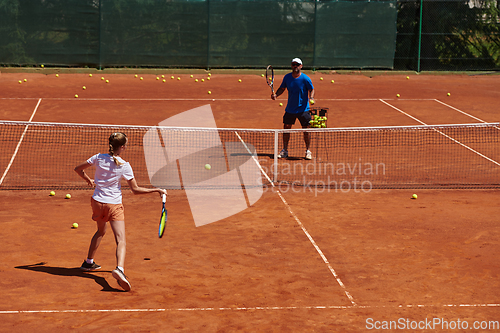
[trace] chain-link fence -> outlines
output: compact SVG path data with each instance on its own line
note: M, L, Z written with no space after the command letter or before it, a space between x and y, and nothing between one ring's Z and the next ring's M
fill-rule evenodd
M302 58L306 68L327 69L353 68L370 69L381 68L403 70L500 70L500 0L395 0L385 1L291 0L25 0L0 0L0 64L10 66L37 66L41 64L56 66L97 67L134 67L260 68L268 64L288 68L290 59L297 56Z
M394 69L405 70L448 70L452 71L473 70L500 70L500 1L494 0L434 0L416 1L398 0L397 43L394 64Z

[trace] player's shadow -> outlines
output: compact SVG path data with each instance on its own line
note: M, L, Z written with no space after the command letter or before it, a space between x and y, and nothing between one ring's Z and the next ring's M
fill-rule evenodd
M92 279L103 288L101 291L110 292L123 292L123 290L118 289L111 287L105 278L83 271L79 267L73 268L58 267L46 266L44 261L39 263L30 265L18 266L14 267L17 269L21 269L61 276L73 276L85 278ZM105 271L99 271L102 272L107 272Z

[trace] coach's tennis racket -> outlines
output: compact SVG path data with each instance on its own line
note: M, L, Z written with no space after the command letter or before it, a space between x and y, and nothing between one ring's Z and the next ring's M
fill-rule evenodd
M166 194L163 194L162 197L163 206L162 211L161 217L159 225L158 236L160 239L163 236L167 221L167 211L165 207L166 199Z
M273 85L274 83L274 71L272 66L270 64L266 69L266 81L269 86L270 86L273 95L275 94Z

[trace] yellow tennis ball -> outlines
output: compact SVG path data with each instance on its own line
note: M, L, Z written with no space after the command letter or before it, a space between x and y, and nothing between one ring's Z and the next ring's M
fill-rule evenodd
M109 83L109 80L104 81L107 83Z
M75 94L75 98L78 98L78 96L79 95Z
M264 74L261 74L261 77L264 77Z
M331 80L331 83L334 83L334 80Z
M42 63L41 67L44 68L44 65Z
M211 73L208 73L208 76L211 76Z
M139 76L137 74L133 76L136 78Z
M55 192L53 191L52 191L48 194L51 196L55 196Z
M320 77L320 80L323 81L323 77Z
M22 84L22 81L20 80L17 82L20 84Z
M240 80L239 78L238 82L242 82L241 78Z
M417 194L413 194L412 197L413 199L417 199L418 198Z
M452 94L448 93L447 92L447 96L450 96Z
M181 78L179 77L177 77L177 80L181 80Z
M27 79L22 80L25 82L27 82Z
M195 79L195 82L198 82L198 79Z
M400 94L395 95L399 98L400 96Z
M101 77L101 80L105 80L105 78L103 77Z
M165 84L166 80L165 79L162 80Z
M71 195L70 194L66 194L66 199L70 199L71 197Z
M77 229L75 228L79 228L77 227L79 226L78 223L73 223L72 226L72 228Z
M156 80L159 80L159 77L156 77Z
M143 80L143 77L140 77L140 80Z
M171 79L174 79L174 76L171 76Z
M164 78L166 76L162 75L161 74L161 78Z
M314 105L315 103L316 102L312 99L310 99L310 104Z
M59 77L59 74L54 75L57 77Z
M86 86L83 86L82 89L85 90L86 90Z
M205 164L205 168L206 170L210 170L211 169L211 165L209 164Z
M92 74L89 74L89 77L92 77Z
M406 79L409 79L411 77L407 76Z
M212 78L208 77L207 76L207 80L210 80Z
M283 105L283 103L279 103L279 106L282 107Z
M209 91L208 90L208 94L211 94L213 92Z
M193 75L190 75L191 78L193 78Z
M204 79L201 79L201 82L204 82Z

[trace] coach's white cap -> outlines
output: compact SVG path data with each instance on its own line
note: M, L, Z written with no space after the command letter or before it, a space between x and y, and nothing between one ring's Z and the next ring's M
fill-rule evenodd
M299 58L294 58L293 60L292 58L292 63L298 63L302 65L302 60Z

